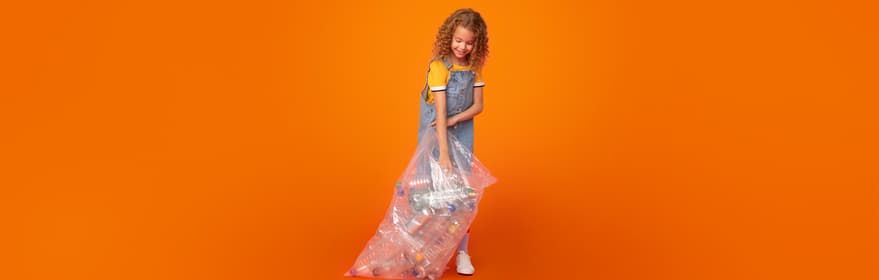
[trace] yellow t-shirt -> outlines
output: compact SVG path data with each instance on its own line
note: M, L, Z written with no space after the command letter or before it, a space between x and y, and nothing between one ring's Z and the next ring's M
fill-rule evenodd
M464 66L453 64L451 68L447 68L445 64L442 60L433 60L429 66L429 71L427 79L428 89L426 104L432 104L434 100L433 92L441 91L445 91L450 77L450 71L467 71L472 69L468 66ZM480 73L474 71L474 87L483 87L485 84Z

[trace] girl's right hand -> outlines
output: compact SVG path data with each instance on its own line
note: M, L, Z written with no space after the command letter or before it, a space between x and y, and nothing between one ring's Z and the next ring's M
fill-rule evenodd
M452 167L451 160L450 162L450 157L447 155L441 155L438 162L440 167L444 172L448 172L451 171Z

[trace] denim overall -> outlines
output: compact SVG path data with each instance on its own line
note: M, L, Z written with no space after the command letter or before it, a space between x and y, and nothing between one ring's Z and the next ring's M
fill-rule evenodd
M446 116L450 117L460 113L466 110L473 105L473 87L475 79L475 74L469 70L462 70L458 71L450 71L450 76L445 90L446 100ZM418 141L420 144L425 129L436 129L430 125L436 118L436 111L435 104L426 104L429 87L426 83L424 88L421 93L420 104L420 112L418 132ZM452 126L448 127L448 134L453 135L466 147L473 153L474 139L474 121L472 118L467 120L459 122ZM444 59L445 66L450 69L453 65ZM465 163L464 169L469 170L469 163ZM435 155L438 155L438 151L435 151Z
M446 116L451 117L466 110L473 105L473 91L475 79L475 74L469 70L462 70L458 71L450 71L450 76L448 80L445 92L446 98ZM427 104L426 102L429 90L430 90L426 81L425 86L421 93L420 100L420 108L418 134L418 143L420 143L426 129L436 129L429 125L436 119L435 96L434 97L434 104ZM447 131L449 135L454 135L472 154L474 143L474 121L472 118L465 121L461 121L450 127L449 126ZM458 251L468 251L470 228L468 227L467 232L459 243ZM470 170L470 162L464 161L465 166L459 167L465 170ZM444 64L447 69L451 69L452 64L446 60L443 60ZM433 155L438 158L439 153L438 149L434 149ZM457 167L454 158L451 158L453 166Z

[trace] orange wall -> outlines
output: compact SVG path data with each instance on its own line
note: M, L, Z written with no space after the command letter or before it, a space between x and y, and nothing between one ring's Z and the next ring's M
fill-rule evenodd
M454 8L470 6L482 12L489 26L491 53L486 70L485 112L477 117L476 153L500 181L486 192L473 228L471 250L480 279L879 279L879 158L877 130L876 7L855 1L845 4L752 1L715 4L711 1L585 1L515 3L507 1L356 2L282 1L245 4L209 1L199 3L100 1L86 3L19 1L0 8L2 43L0 83L0 215L3 225L0 254L0 279L342 279L387 210L394 182L416 147L417 103L435 30Z

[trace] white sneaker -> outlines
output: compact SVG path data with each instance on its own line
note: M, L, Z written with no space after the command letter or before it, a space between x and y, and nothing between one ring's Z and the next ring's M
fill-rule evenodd
M458 254L456 263L457 267L456 269L459 274L464 275L474 275L475 269L471 263L470 256L464 251L459 251Z

